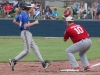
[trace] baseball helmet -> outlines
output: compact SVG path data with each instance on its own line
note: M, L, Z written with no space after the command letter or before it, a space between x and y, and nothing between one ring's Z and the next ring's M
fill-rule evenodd
M73 17L69 16L67 18L66 16L66 21L74 21Z
M29 11L28 10L33 6L31 4L23 4L22 9L23 10Z

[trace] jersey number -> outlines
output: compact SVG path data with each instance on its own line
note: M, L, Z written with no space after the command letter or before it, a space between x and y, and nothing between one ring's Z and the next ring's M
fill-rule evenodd
M80 34L84 32L82 28L81 27L77 27L73 29L78 33L76 34Z

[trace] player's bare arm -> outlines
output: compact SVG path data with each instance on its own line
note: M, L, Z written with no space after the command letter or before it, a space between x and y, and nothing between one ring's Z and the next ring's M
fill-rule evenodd
M24 25L25 27L26 28L34 25L39 24L39 21L37 20L31 23L29 21L29 23Z

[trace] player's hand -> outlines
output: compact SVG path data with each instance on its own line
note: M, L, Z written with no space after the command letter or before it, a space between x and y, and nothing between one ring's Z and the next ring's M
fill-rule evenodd
M39 21L37 20L33 23L38 24L39 24Z

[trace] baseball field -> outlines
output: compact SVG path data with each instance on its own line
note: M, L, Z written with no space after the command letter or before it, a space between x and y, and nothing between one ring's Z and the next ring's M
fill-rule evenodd
M43 69L41 65L38 61L32 50L30 50L30 53L24 58L20 61L19 61L15 67L15 71L11 71L8 60L11 58L13 58L17 55L23 50L24 50L24 47L23 42L20 37L21 36L0 36L0 63L1 61L0 66L0 75L70 75L68 74L73 75L100 75L100 58L99 60L100 56L100 38L98 37L99 38L93 37L91 37L92 43L92 45L90 49L86 54L88 58L90 63L93 67L92 67L91 71L83 71L83 69L82 65L81 64L80 59L77 52L76 54L75 52L75 56L80 65L80 67L82 70L82 71L78 72L71 72L73 71L69 72L67 71L61 72L61 70L66 69L70 69L71 67L70 63L69 62L65 52L66 48L67 48L72 44L71 40L66 41L68 42L63 42L63 38L53 38L37 37L33 37L33 38L35 42L38 46L40 50L40 52L42 56L44 59L45 60L52 60L52 63L47 70Z

